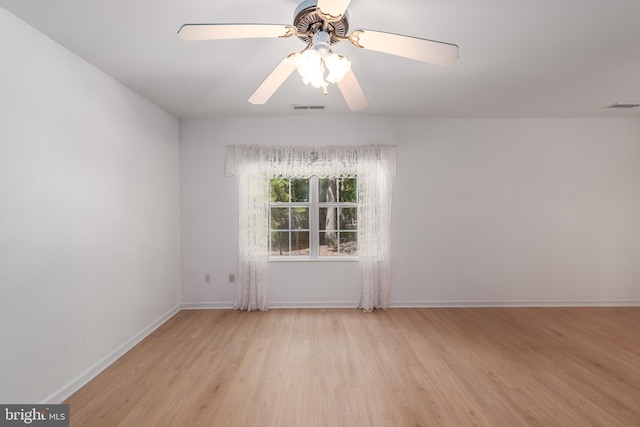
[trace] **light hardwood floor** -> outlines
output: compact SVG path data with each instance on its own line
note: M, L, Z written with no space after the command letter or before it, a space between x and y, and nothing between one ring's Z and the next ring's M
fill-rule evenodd
M640 426L640 308L490 308L482 309L392 309L367 314L355 309L294 309L247 312L224 310L183 310L66 401L70 405L72 426L359 426Z

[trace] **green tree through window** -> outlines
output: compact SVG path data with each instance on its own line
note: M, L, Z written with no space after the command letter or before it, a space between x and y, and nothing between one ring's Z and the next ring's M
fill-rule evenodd
M270 183L270 257L295 257L314 258L338 256L358 256L358 189L357 178L349 177L340 177L322 178L312 177L310 178L271 178Z

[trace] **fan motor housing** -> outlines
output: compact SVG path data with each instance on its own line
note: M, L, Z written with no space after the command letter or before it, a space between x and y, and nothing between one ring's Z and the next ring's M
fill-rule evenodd
M298 37L307 44L312 41L312 35L304 35L304 33L311 34L318 30L322 30L325 22L317 12L317 0L306 0L298 6L294 14L294 25L299 33ZM345 12L340 20L325 24L329 27L326 30L331 34L330 44L334 44L340 41L334 34L341 37L346 37L348 33L348 14L345 10Z

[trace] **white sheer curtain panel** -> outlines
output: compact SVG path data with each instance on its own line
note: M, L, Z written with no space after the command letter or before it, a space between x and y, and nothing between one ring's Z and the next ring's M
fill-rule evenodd
M395 175L396 155L395 147L384 147L376 158L367 161L359 162L358 182L359 186L359 200L358 219L360 230L358 241L358 250L360 261L360 269L361 293L359 307L366 311L371 311L376 308L388 309L390 302L391 278L391 212L393 179Z
M236 288L234 308L248 311L257 310L264 311L268 309L266 290L269 232L268 218L269 182L268 176L248 173L239 174L239 237L238 268L236 280Z
M396 169L396 147L387 145L343 146L281 146L233 145L227 147L225 176L239 176L239 242L237 286L236 291L235 308L245 310L266 310L268 306L266 296L269 231L268 223L269 179L273 177L357 177L359 188L358 220L360 231L358 238L361 276L361 295L359 305L365 312L378 308L386 309L389 305L391 282L391 241L390 236L392 187Z

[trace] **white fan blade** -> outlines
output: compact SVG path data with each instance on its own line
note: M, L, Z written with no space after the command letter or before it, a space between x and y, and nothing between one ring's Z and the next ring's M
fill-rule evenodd
M251 104L265 104L275 92L293 72L296 68L295 59L298 53L292 53L283 60L267 77L254 92L248 100Z
M399 56L443 66L454 62L458 57L458 45L390 33L367 30L355 30L349 37L351 42L357 47Z
M345 13L348 6L351 0L318 0L317 5L317 10L319 14L325 21L332 22L339 21Z
M250 38L265 38L288 37L296 34L296 28L291 26L268 24L185 24L179 29L178 33L182 39L186 41L209 40L227 39Z
M356 111L361 110L367 106L368 102L356 77L352 70L350 70L341 81L337 82L337 84L351 111Z

